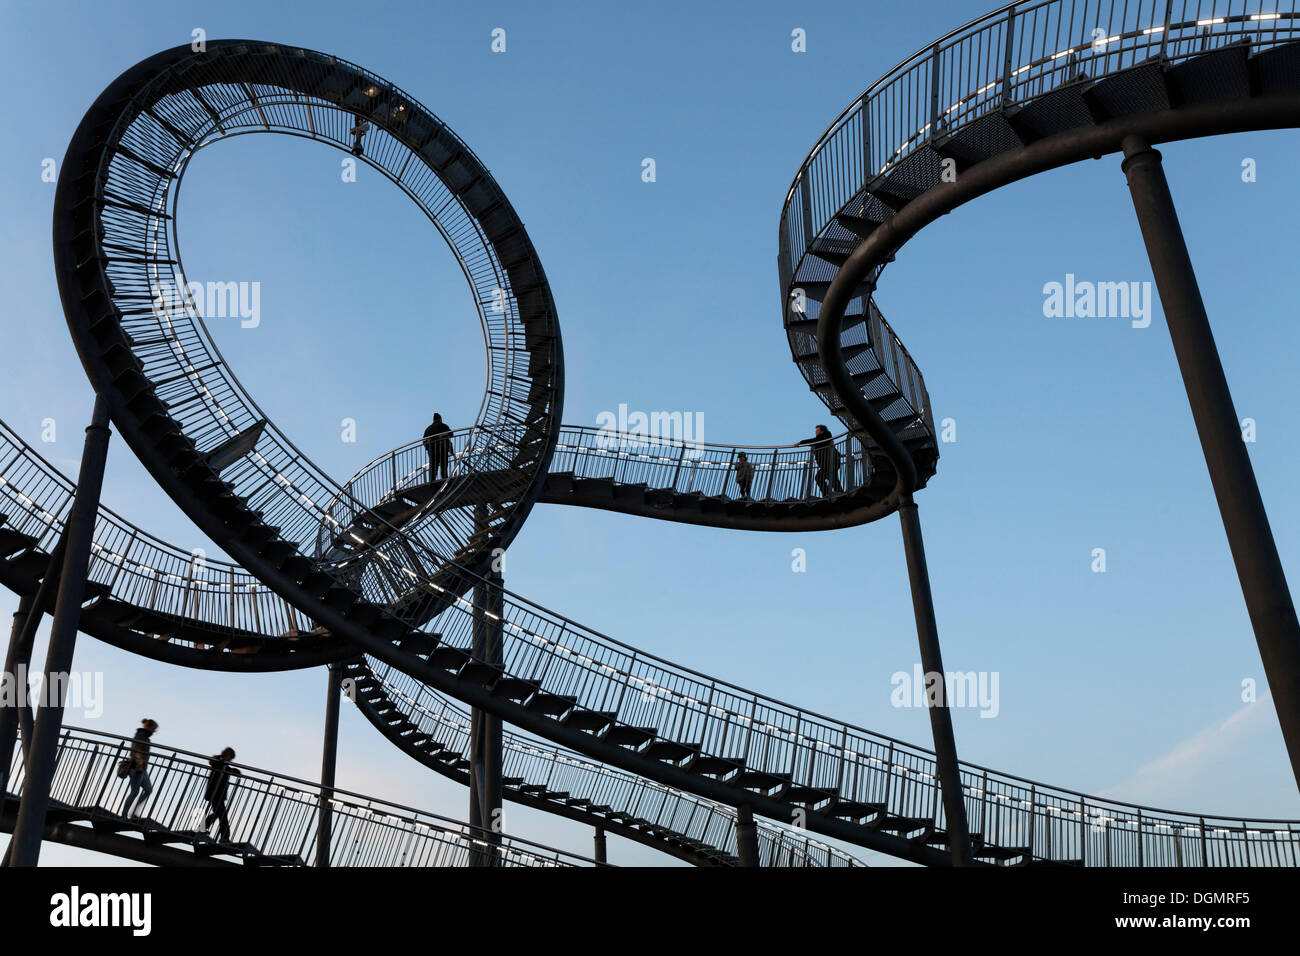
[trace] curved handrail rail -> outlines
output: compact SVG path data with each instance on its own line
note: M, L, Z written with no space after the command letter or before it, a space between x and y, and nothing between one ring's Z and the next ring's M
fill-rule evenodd
M1283 8L1281 0L1219 0L1209 7L1201 0L1021 0L980 16L911 54L865 90L831 122L797 170L782 206L782 248L791 263L801 257L812 234L819 234L872 179L889 171L921 142L994 111L1009 109L1043 92L1051 80L1086 75L1091 79L1123 70L1152 55L1172 63L1248 37L1261 47L1300 36L1300 12ZM807 192L811 219L802 221L794 204L797 196ZM1099 65L1102 71L1085 74L1084 68Z
M706 842L725 854L738 855L734 809L596 761L552 744L507 731L503 734L504 776L545 783L548 788L615 807L630 815L644 815L651 824ZM469 756L470 717L451 700L406 675L367 658L366 667L389 701L396 700L409 707L408 716L416 716L418 727L445 750ZM807 866L860 866L864 864L843 850L815 839L807 832L756 819L761 865Z
M1171 63L1244 40L1264 47L1300 36L1300 14L1282 8L1280 0L1217 0L1207 8L1203 0L1029 0L1010 4L974 20L910 55L869 87L833 120L799 167L782 205L779 229L779 259L784 313L797 363L810 382L825 380L815 345L793 325L816 320L798 307L800 289L810 281L826 285L836 272L818 253L828 251L839 261L859 240L838 219L884 220L893 214L891 206L868 191L918 150L990 114L1012 109L1068 82L1111 75L1153 57ZM876 353L893 355L890 377L918 411L927 403L923 379L914 360L880 318L880 326L869 326L867 340ZM873 277L853 293L864 313L879 316L872 295ZM824 393L822 397L842 420L854 421ZM881 263L870 272L876 279L887 263Z
M101 504L93 534L87 580L106 587L113 598L146 610L174 615L222 633L235 630L268 635L297 635L311 629L310 619L237 564L195 549L186 551L147 532ZM49 554L61 534L72 505L75 484L0 420L0 513L6 516L5 527L34 538L37 547Z
M812 448L808 444L750 445L704 442L586 426L563 425L549 472L569 474L576 478L611 478L618 484L644 483L655 489L729 494L733 486L737 492L736 471L739 453L745 453L753 468L753 500L818 501L858 490L868 484L872 469L870 457L864 452L853 433L843 432L830 439L840 465L836 475L841 489L824 496L814 480ZM350 506L370 508L393 498L400 491L427 483L429 470L422 439L414 439L370 460L343 483L343 500ZM466 429L458 429L449 435L452 478L457 474ZM702 483L696 480L701 472L714 478Z
M581 856L517 837L497 833L424 810L334 787L327 788L333 822L330 865L422 866L466 863L474 853L490 853L494 865L576 866L601 864ZM241 763L230 762L241 774L230 778L226 800L231 840L221 842L229 849L253 847L257 853L305 865L315 864L317 813L324 795L320 784ZM89 811L90 819L121 818L119 798L128 784L117 776L117 765L130 754L133 742L129 737L76 727L65 727L61 734L51 798L68 806ZM203 792L211 768L205 755L151 741L148 766L154 794L141 804L158 817L147 817L146 826L179 833L204 833L203 819L209 808ZM21 753L15 754L8 779L11 793L19 796L25 771Z

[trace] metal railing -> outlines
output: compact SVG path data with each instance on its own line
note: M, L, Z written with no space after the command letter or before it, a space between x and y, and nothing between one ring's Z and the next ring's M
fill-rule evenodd
M470 865L473 856L487 853L496 866L594 866L590 859L507 835L497 834L432 813L332 787L330 866L376 866L421 867ZM230 838L220 840L221 851L229 855L247 854L293 865L316 865L316 837L322 793L319 784L233 762L229 765L241 772L228 778L225 799ZM66 726L60 737L50 800L85 821L125 822L121 814L127 796L128 780L118 776L118 765L129 757L133 741L126 737ZM213 842L204 824L212 808L203 795L212 768L203 755L151 742L147 768L153 793L133 806L146 829L193 836L198 844ZM20 797L24 772L19 748L8 778L12 795Z
M170 416L199 451L206 451L267 419L225 363L189 293L176 236L177 184L197 150L222 139L261 131L299 135L346 150L353 144L348 131L359 115L373 120L361 159L387 177L412 198L445 239L470 284L484 332L489 379L478 421L484 430L552 428L559 362L558 329L544 282L516 294L510 275L526 275L533 284L542 278L540 264L522 232L506 238L509 266L486 236L490 228L504 230L515 215L472 151L432 114L401 89L340 58L275 44L211 42L206 54L161 70L121 109L101 151L96 193L99 257L122 328L132 339L132 354ZM262 520L309 554L340 488L268 421L252 451L223 471L222 477ZM442 553L456 553L478 530L471 516L457 511L419 529ZM544 464L546 444L519 442L509 460L515 470L535 474ZM471 449L475 473L491 472L496 465L494 448ZM492 525L498 536L509 537L515 526L507 512L516 502L504 502ZM257 78L233 76L226 66L241 59ZM533 364L548 346L551 341L547 371L534 374ZM158 289L177 289L180 301L159 303ZM478 219L470 207L479 208L492 225ZM463 196L449 188L448 181L467 191Z
M306 617L235 564L179 549L148 534L101 506L96 525L89 580L106 586L111 598L136 608L168 615L215 636L237 629L271 638L293 629L310 627ZM61 534L76 486L0 420L0 513L6 516L1 526L36 538L36 548L48 553ZM774 827L759 830L762 859L787 859L786 865L858 865L849 857L806 836ZM435 720L427 687L419 713L422 729L437 728L439 742L468 753L468 717L439 695L432 697L439 707ZM600 781L600 774L617 774L640 785L638 793L663 790L663 807L696 800L689 796L551 748L555 760L565 759L591 773L588 789L592 796L615 793L613 786ZM728 844L718 848L734 855L734 830L700 822L713 817L703 811L686 813L687 836L704 839L707 834L721 833ZM428 456L397 472L401 488L427 480ZM547 749L534 741L508 734L507 747L526 745L534 756ZM549 771L534 764L528 780L549 780ZM450 469L455 475L465 442L457 442ZM664 826L683 822L680 812L671 821L661 812L653 821ZM641 799L623 804L646 808ZM373 496L382 500L387 491Z
M803 162L788 192L781 213L782 277L788 281L815 238L823 236L837 215L862 198L866 189L919 147L995 111L1016 107L1066 83L1113 74L1157 56L1171 64L1245 39L1262 48L1300 37L1300 20L1293 3L1276 0L1043 0L1011 4L978 18L911 55L873 84L834 120Z
M616 813L647 821L651 826L702 842L733 858L738 854L734 809L585 758L562 748L508 731L503 734L503 777L523 779L526 783L588 801L593 806L608 806ZM370 657L365 661L386 700L395 704L414 725L445 751L469 757L470 718L461 708L438 692ZM845 852L816 839L806 832L756 819L761 866L824 867L862 866L861 862Z
M700 753L730 760L751 775L764 774L814 795L811 804L836 800L881 807L888 816L921 821L916 828L945 826L932 752L771 698L672 663L612 639L503 590L501 619L505 674L538 684L545 693L575 698L580 709L614 714L619 725L653 728L657 738L698 745ZM1137 865L1158 859L1193 865L1203 859L1296 865L1300 823L1285 821L1251 820L1165 811L1102 799L963 762L961 771L968 818L988 843L1021 848L1034 859L1065 860L1080 858L1087 864ZM473 602L459 596L426 629L442 642L469 652L476 618ZM1075 845L1062 824L1080 813L1074 832L1082 839ZM1191 837L1203 853L1185 853Z
M201 547L187 551L156 538L101 505L96 518L87 581L103 587L110 598L168 620L187 624L199 632L209 632L214 642L237 633L277 637L311 629L309 618L235 563L207 555ZM2 526L34 538L36 550L49 554L62 535L76 486L6 425L0 421L0 513L6 516Z
M445 530L449 522L458 527L460 537L452 538L453 553L462 558L465 543L481 530L475 508L489 504L494 512L523 493L527 485L526 477L515 470L512 460L524 430L516 426L497 427L471 426L446 433L446 471L431 479L436 463L421 437L373 460L347 480L327 505L317 530L314 556L331 561L344 560L369 549L363 526L383 528L393 517L377 514L374 509L392 503L416 513L400 524L407 535L445 542ZM403 491L429 485L437 480L437 493L423 500L423 505L402 502ZM498 516L488 527L500 522Z
M1258 49L1300 37L1300 14L1281 0L1040 0L1014 3L972 21L912 55L871 86L833 121L800 167L783 203L779 231L779 265L787 323L817 317L815 301L804 308L800 287L810 282L830 282L838 269L810 253L822 248L845 255L860 241L835 220L840 213L870 219L886 219L893 211L869 192L919 148L951 135L990 113L1011 109L1067 84L1107 76L1155 58L1170 64L1245 40ZM850 304L850 313L869 309L874 321L865 329L871 347L892 381L933 434L926 390L918 367L864 292ZM796 355L816 354L815 340L809 333L790 331ZM814 384L820 374L817 360L800 359L801 372Z
M830 444L815 452L809 445L751 446L696 442L586 426L563 426L550 469L552 473L570 473L575 478L608 479L618 485L645 485L648 489L703 496L768 502L805 503L858 490L869 482L872 470L871 462L855 435L845 433L833 438ZM742 492L737 469L743 453L752 469L748 496Z
M579 479L604 479L619 485L644 485L650 490L743 500L737 467L744 453L752 469L748 499L765 502L801 503L853 492L870 483L872 464L855 435L844 433L831 439L833 454L823 453L824 469L809 445L760 446L708 443L586 426L564 425L561 430L549 472ZM360 516L429 482L430 461L420 438L372 460L347 480L318 538L317 554L324 554L341 536L334 526L352 529ZM473 504L478 491L468 479L474 474L462 464L474 429L460 429L449 435L450 460L448 488L429 501L425 513ZM499 443L503 452L511 447L509 440ZM818 472L825 472L825 484L818 482Z

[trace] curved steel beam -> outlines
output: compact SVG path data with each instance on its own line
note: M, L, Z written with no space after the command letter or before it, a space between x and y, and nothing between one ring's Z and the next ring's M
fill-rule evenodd
M925 226L975 198L1032 175L1122 150L1123 139L1134 134L1156 143L1246 131L1289 128L1300 125L1300 92L1241 101L1235 100L1133 115L1047 137L1017 150L985 160L965 169L953 182L937 185L907 204L862 241L841 266L821 304L817 332L820 356L837 397L859 418L886 451L899 476L889 497L898 502L915 489L915 467L905 449L854 386L843 359L838 330L852 294L876 268L889 261L904 244Z

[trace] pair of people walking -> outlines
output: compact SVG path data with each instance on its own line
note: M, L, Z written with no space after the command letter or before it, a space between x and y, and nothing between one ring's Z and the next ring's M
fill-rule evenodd
M151 738L160 725L154 720L146 717L134 735L128 755L119 768L119 775L127 778L127 792L121 816L131 819L141 819L143 807L153 792L148 766L151 753ZM227 747L207 760L210 770L202 796L210 809L204 820L204 830L210 830L214 823L218 824L219 837L224 843L230 840L229 823L226 803L230 777L241 775L241 770L230 765L236 755L233 748Z
M834 443L833 435L825 425L816 425L814 437L799 441L797 445L810 445L813 460L816 466L815 480L823 497L844 491L839 479L841 456ZM734 466L736 482L742 499L750 499L755 468L745 452L738 452Z

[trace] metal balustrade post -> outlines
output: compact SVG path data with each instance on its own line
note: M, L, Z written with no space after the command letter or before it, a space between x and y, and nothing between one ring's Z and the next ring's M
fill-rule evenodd
M1004 111L1010 104L1010 99L1014 45L1014 29L1016 12L1014 6L1007 12L1007 20L1005 28L1005 40L1001 94L1001 107Z
M883 809L882 813L887 817L889 814L889 804L892 786L892 779L894 774L895 744L891 739L889 746L889 752L886 765L885 778L885 784L882 802Z
M1081 796L1079 801L1080 807L1079 813L1080 817L1080 865L1086 867L1087 863L1087 838L1086 815L1086 806L1084 797Z
M1125 173L1212 484L1297 784L1300 785L1300 625L1250 459L1158 151L1138 136L1128 136L1123 143Z
M680 448L676 465L674 470L671 490L676 491L678 480L685 454L685 443Z
M96 767L97 759L99 755L97 751L92 749L89 753L88 757L85 761L85 765L80 783L77 788L76 792L71 801L74 806L83 806L82 798L90 781L92 770ZM106 770L112 766L106 765Z
M858 111L860 118L861 132L861 157L862 161L860 190L865 188L872 180L874 171L871 154L871 134L869 108L870 99L861 100ZM782 288L788 287L789 281L790 266L786 264L786 271L782 276ZM788 256L788 243L786 251Z
M929 79L930 91L930 111L929 138L933 139L938 135L940 122L939 104L940 46L934 45L930 61L930 75Z
M803 170L800 182L800 189L804 239L803 251L805 251L812 245L814 234L810 178L812 174L812 165Z
M899 509L919 642L922 668L925 675L937 675L939 702L927 702L935 750L937 775L941 786L949 848L953 866L966 866L972 863L970 838L967 824L954 735L948 703L936 621L917 507L909 493L903 497Z
M343 664L333 663L327 667L327 696L322 759L321 780L316 841L316 866L326 868L330 866L332 815L332 801L336 776L340 699L342 692Z
M1028 852L1028 857L1032 862L1035 842L1036 820L1036 785L1031 785L1030 794L1029 829L1027 844Z
M67 543L47 651L43 685L48 697L37 712L21 800L13 834L12 866L31 867L38 863L55 768L66 694L66 675L70 672L86 584L95 522L98 510L110 435L108 400L97 393L91 422L86 434L76 493L67 524ZM57 690L49 695L57 680Z
M756 867L760 865L758 848L757 827L754 820L752 808L747 804L738 807L736 813L736 829L739 867Z

